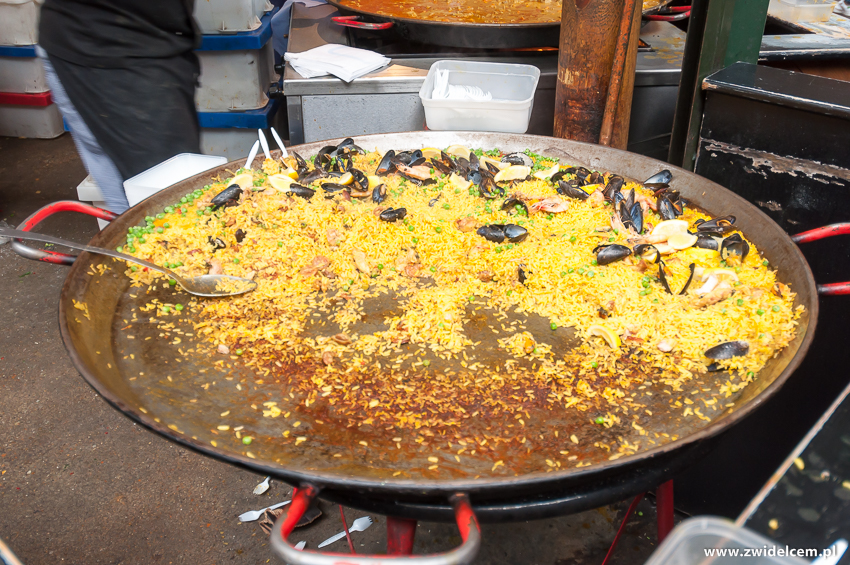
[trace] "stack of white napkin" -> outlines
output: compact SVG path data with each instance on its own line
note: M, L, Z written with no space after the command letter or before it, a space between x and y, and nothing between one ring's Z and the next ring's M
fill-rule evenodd
M284 58L288 61L295 71L305 78L311 78L330 74L348 82L388 65L392 60L372 51L334 44L327 44L301 53L285 53Z

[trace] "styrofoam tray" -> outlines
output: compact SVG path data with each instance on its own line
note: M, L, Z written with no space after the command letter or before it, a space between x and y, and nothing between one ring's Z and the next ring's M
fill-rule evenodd
M0 0L0 45L34 45L39 41L37 32L41 5L44 0Z
M274 71L274 56L272 43L268 42L261 50L201 51L196 52L200 62L201 73L195 99L196 107L199 111L214 112L257 109L266 106L269 100L267 94L270 84L279 79Z
M432 130L460 130L523 133L527 131L540 72L539 68L529 65L473 62L456 60L441 60L432 65L419 93L425 111L427 127ZM493 99L488 101L437 99L432 98L436 73L443 70L449 70L449 85L476 86L491 94Z
M54 103L46 106L35 106L0 104L0 136L48 139L57 137L65 132L60 111Z
M130 206L134 206L154 194L176 183L198 174L226 163L228 158L216 156L183 153L175 156L123 182L124 189Z
M48 91L44 70L40 59L36 57L12 57L0 56L0 92L31 93L39 93Z

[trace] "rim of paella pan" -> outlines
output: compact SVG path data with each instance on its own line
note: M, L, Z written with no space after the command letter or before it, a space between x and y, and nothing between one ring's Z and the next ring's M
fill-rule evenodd
M695 432L668 443L611 461L605 461L584 467L546 472L542 470L517 476L443 480L437 479L405 479L397 478L373 479L324 471L306 471L256 459L214 447L209 444L174 431L128 404L109 391L81 360L73 345L67 321L65 300L77 269L83 269L91 254L83 252L71 268L63 285L58 309L60 332L64 345L74 365L89 385L111 405L129 418L168 439L208 456L263 474L271 474L295 483L343 483L349 487L397 492L409 487L420 493L431 492L473 491L487 488L559 482L568 478L578 478L629 465L675 451L688 445L707 438L747 417L758 407L775 394L799 366L805 356L814 337L819 307L816 285L810 268L798 246L792 243L789 236L785 234L794 256L804 267L809 294L808 317L806 331L794 356L771 384L741 407ZM784 233L766 214L740 196L711 181L684 169L643 156L630 154L635 156L662 164L676 175L696 177L702 182L723 190L739 205L748 206L762 219L768 221ZM629 154L622 150L577 141L525 134L508 134L519 138L550 143L563 142L616 153ZM358 136L355 141L366 144L374 139L384 139L389 136L412 135L419 131ZM295 151L341 142L341 138L293 146L286 149ZM456 131L452 132L421 132L426 133L448 133L460 136L495 135L508 135L489 132ZM101 239L119 224L113 223L92 239L90 245L101 245ZM210 173L206 172L183 180L180 184L202 179ZM134 207L143 205L157 193Z

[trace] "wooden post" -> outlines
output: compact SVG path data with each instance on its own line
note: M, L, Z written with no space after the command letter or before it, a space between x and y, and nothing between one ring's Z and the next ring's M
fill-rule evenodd
M623 61L618 66L623 75L614 77L619 91L609 104L609 114L613 113L613 129L609 129L605 137L614 147L626 148L639 30L641 2L633 0L563 0L559 52L559 64L556 89L554 136L595 143L599 142L615 57L625 7L633 8L631 19L632 27Z

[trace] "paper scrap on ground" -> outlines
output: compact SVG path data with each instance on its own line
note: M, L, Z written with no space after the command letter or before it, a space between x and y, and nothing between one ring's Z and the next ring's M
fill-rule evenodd
M475 86L457 85L451 85L448 83L449 79L449 70L439 70L435 76L434 89L432 93L432 99L448 99L459 100L488 101L492 100L492 93L483 91L480 87Z
M304 78L312 78L329 74L336 76L346 82L350 82L357 78L388 65L392 60L372 51L334 44L328 44L300 53L293 53L287 52L284 57L296 71Z

